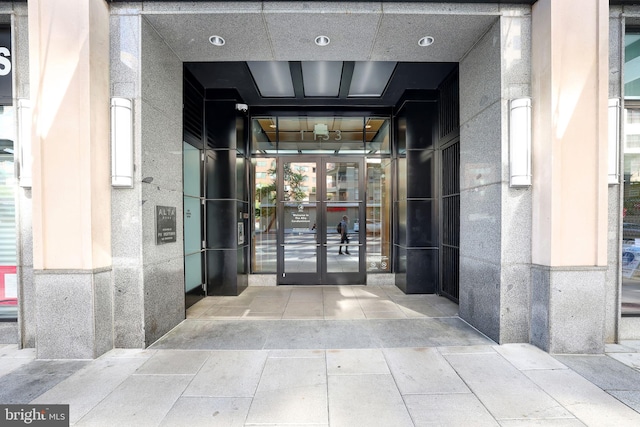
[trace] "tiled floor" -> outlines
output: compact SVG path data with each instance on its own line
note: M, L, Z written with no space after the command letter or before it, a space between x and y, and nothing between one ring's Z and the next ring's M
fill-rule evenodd
M187 318L205 320L256 319L321 319L325 320L342 319L394 319L448 317L457 315L458 305L445 298L434 295L407 295L394 286L280 286L276 287L248 287L239 297L206 297L187 310Z
M301 288L271 288L249 289L238 298L207 298L189 310L188 319L147 350L114 350L93 361L34 360L34 350L18 350L12 345L0 346L0 403L70 404L72 426L291 426L372 427L405 426L640 426L640 341L607 347L609 354L593 356L552 356L528 344L496 345L456 316L456 305L436 296L406 296L393 288L371 287Z

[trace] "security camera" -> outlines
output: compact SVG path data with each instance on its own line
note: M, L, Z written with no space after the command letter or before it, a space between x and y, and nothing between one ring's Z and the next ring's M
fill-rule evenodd
M242 104L238 103L237 105L236 103L236 110L241 111L244 113L247 113L249 108L247 104Z

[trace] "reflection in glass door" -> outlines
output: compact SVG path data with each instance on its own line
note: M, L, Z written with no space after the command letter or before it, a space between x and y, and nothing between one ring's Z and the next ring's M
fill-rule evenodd
M278 209L280 213L278 239L278 284L365 284L365 270L364 231L359 225L364 222L364 187L362 160L322 157L281 158L278 174Z

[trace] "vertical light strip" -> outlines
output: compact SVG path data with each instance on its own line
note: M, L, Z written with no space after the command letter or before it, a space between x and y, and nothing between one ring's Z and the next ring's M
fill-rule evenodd
M112 187L133 188L133 119L132 100L124 98L112 98L111 103L111 147Z
M530 186L532 181L531 170L531 98L511 99L509 111L510 115L509 128L509 154L510 176L510 187Z
M19 154L19 184L21 187L32 188L32 165L33 161L32 152L31 130L32 126L31 111L31 104L29 99L19 99L17 104L18 116L18 141L20 149Z
M619 184L619 179L620 175L619 171L620 161L619 155L620 151L620 119L621 115L620 108L620 99L615 98L609 99L608 106L608 184Z

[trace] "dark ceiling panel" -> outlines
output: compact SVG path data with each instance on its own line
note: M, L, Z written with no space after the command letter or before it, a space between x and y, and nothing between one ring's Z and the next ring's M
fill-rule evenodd
M290 63L290 67L293 72L294 87L298 86L295 98L265 98L260 95L249 69L245 62L197 62L184 64L187 68L206 90L235 89L245 103L255 107L262 106L356 106L389 107L395 106L406 90L435 90L443 79L456 67L458 63L417 63L399 62L382 96L378 97L349 98L347 90L341 90L338 98L302 97L300 91L300 75L296 76L295 71L300 69L300 63L294 62ZM351 72L346 75L343 70L343 79L350 79L353 68L352 62L345 62L345 69Z

